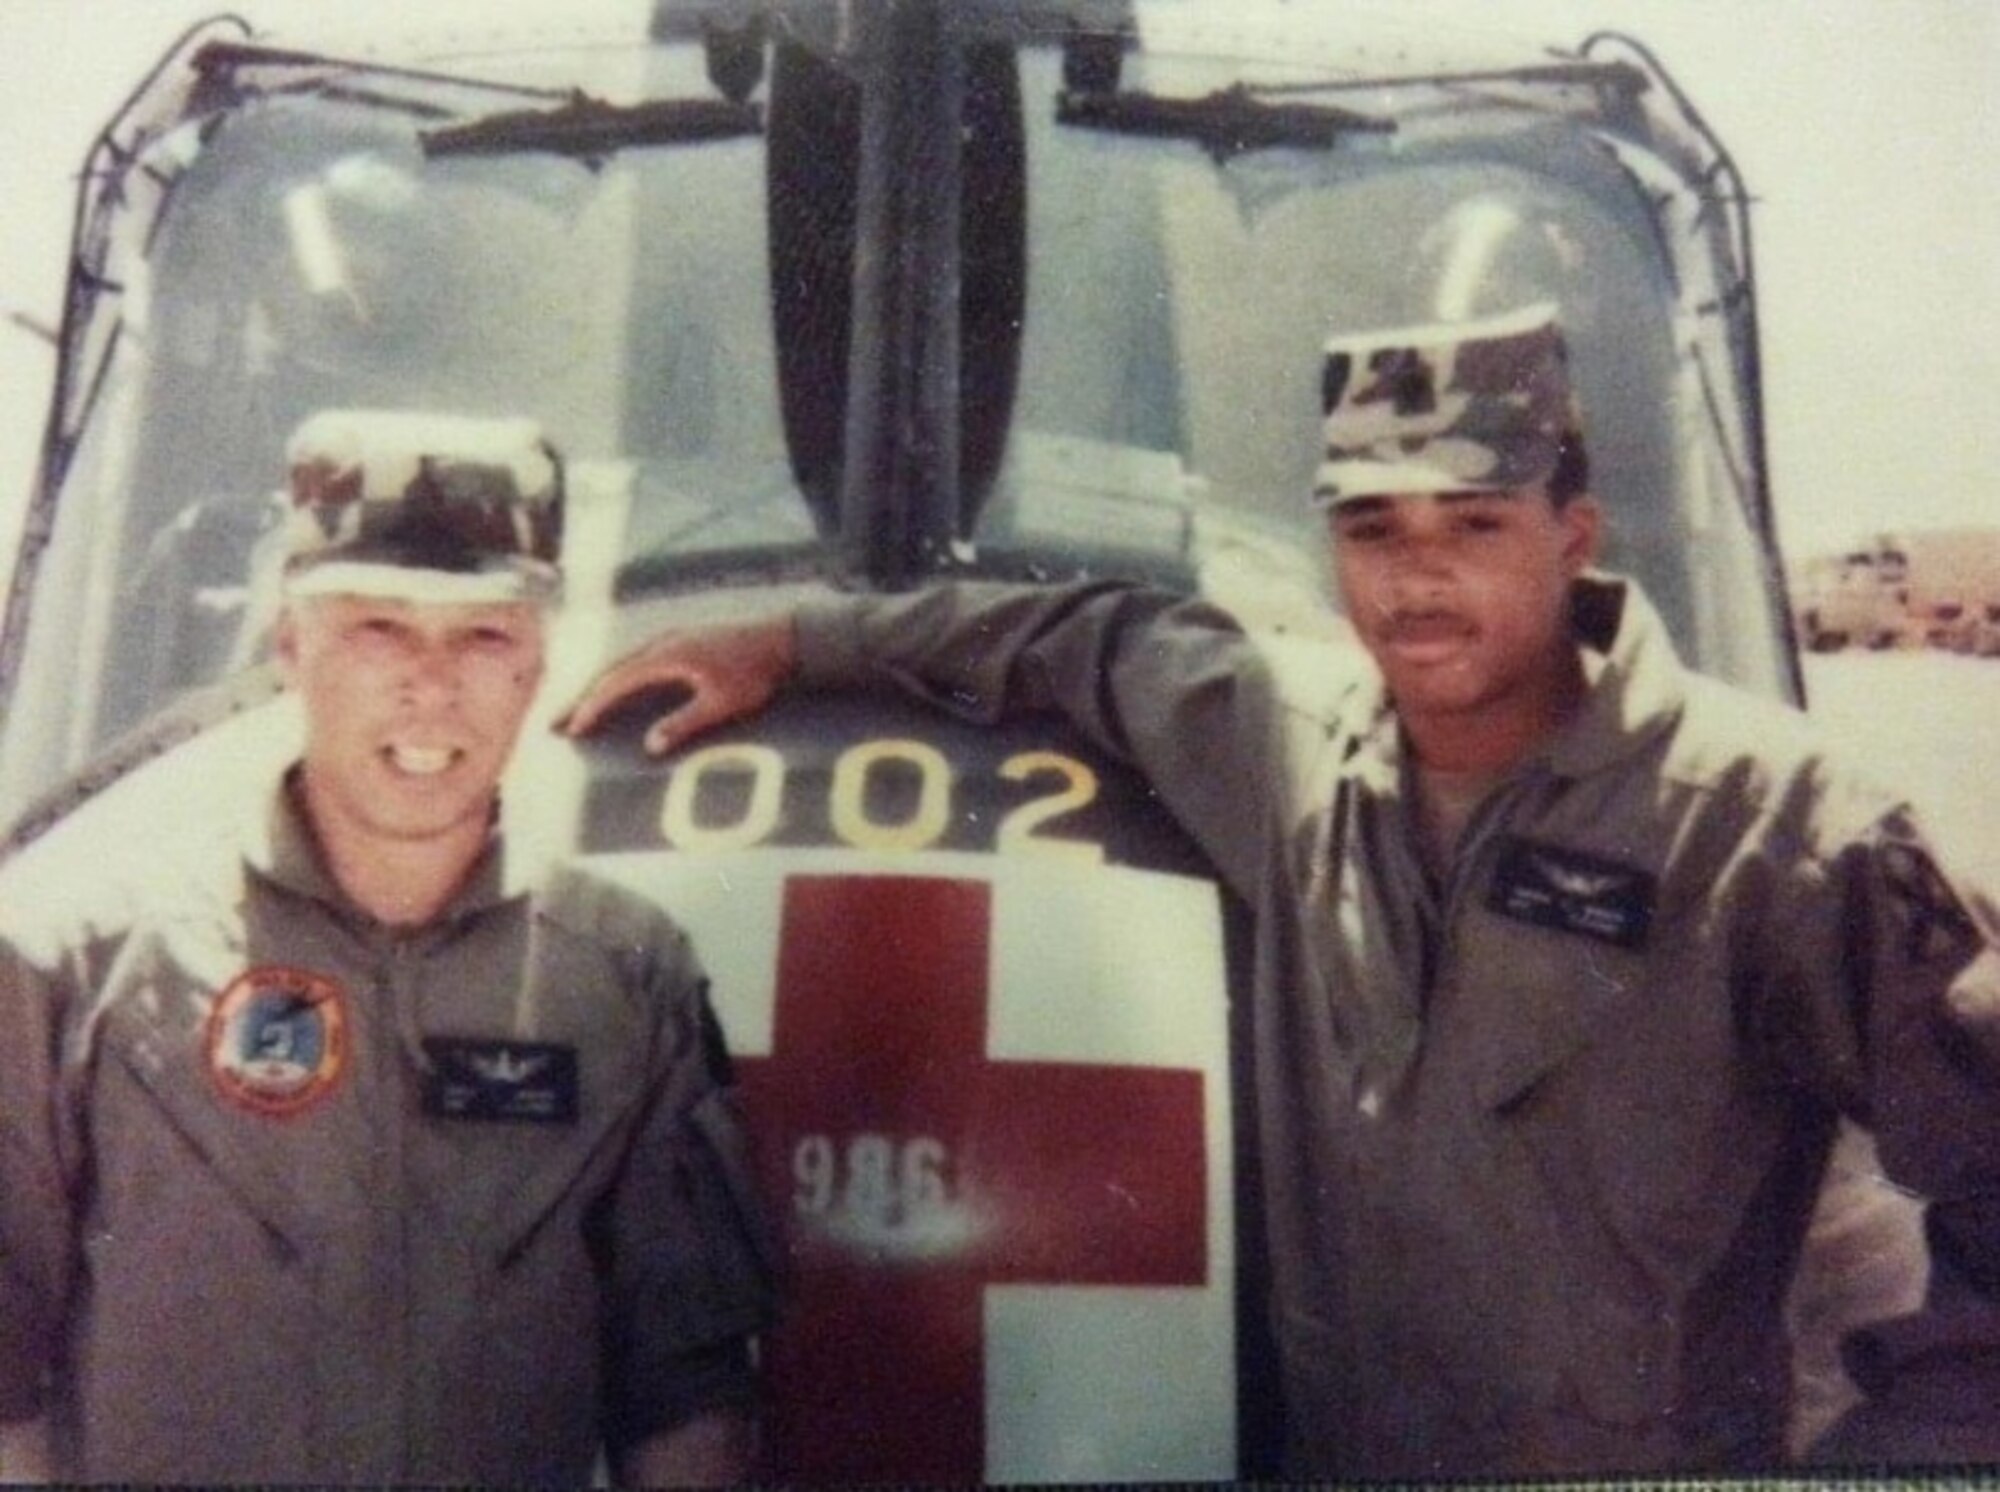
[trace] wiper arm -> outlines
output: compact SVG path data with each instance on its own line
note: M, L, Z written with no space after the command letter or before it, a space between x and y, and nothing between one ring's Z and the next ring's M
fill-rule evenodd
M759 105L715 99L653 100L631 105L615 105L578 93L557 109L500 112L465 124L418 132L425 156L504 155L539 151L580 158L601 158L626 148L697 143L762 134L762 113Z
M1219 163L1251 150L1287 146L1330 148L1349 135L1394 133L1396 122L1332 105L1266 102L1240 83L1196 99L1180 99L1126 91L1064 91L1057 100L1058 123L1122 134L1186 139L1200 145Z

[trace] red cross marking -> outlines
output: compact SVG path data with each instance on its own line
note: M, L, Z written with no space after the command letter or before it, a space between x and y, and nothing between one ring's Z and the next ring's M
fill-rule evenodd
M983 882L909 877L794 877L785 885L772 1056L738 1063L774 1215L786 1219L793 1270L784 1318L765 1345L770 1470L778 1479L966 1482L985 1474L983 1286L998 1283L1199 1287L1207 1282L1206 1160L1200 1071L1041 1062L990 1062L986 1056L991 888Z

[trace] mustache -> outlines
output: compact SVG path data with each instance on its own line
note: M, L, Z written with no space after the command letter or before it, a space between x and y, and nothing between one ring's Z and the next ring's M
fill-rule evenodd
M1409 637L1435 636L1441 632L1468 632L1474 629L1471 619L1462 612L1448 607L1434 606L1386 608L1378 612L1375 630L1379 636L1391 641Z

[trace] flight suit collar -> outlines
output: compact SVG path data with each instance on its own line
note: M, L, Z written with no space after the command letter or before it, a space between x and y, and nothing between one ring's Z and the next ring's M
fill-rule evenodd
M1684 668L1662 621L1635 581L1596 572L1578 579L1572 591L1572 622L1591 685L1578 711L1550 741L1540 757L1556 775L1574 779L1595 774L1638 752L1680 717L1686 697Z
M1357 1093L1394 1087L1407 1071L1423 1041L1425 975L1420 950L1440 933L1430 920L1448 915L1441 893L1427 882L1415 846L1410 759L1394 706L1377 674L1355 700L1350 733L1335 742L1336 763L1315 860L1330 886L1315 886L1313 916L1358 920L1341 934L1351 946L1389 950L1342 997L1353 1024L1342 1064ZM1537 779L1578 778L1609 769L1643 748L1678 718L1686 690L1679 660L1656 613L1634 583L1596 573L1577 581L1571 605L1590 687L1575 716L1510 773L1481 814L1492 832L1517 815L1518 795L1510 806L1496 797ZM1581 1036L1552 1009L1538 1034L1524 1023L1521 1049L1495 1066L1518 1075L1559 1061ZM1332 892L1344 879L1367 894L1358 901Z
M352 921L372 921L343 891L327 866L303 804L299 765L295 763L277 780L264 806L261 822L248 826L243 858L252 871L285 890L317 901ZM428 926L447 926L527 894L532 872L520 856L510 856L496 819L496 828L463 885Z

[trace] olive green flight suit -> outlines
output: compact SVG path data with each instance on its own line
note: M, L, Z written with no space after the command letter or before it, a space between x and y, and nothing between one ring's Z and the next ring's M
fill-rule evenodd
M1651 607L1629 582L1589 576L1575 592L1576 631L1591 686L1579 713L1479 806L1442 883L1424 869L1395 711L1366 657L1282 642L1260 650L1213 608L1116 586L951 588L806 610L798 622L803 683L893 686L975 719L1053 708L1137 766L1255 912L1254 1096L1292 1472L1349 1476L1658 1472L1766 1466L1782 1455L1790 1353L1780 1311L1840 1115L1872 1129L1891 1177L1930 1198L1930 1309L1850 1344L1849 1365L1873 1396L1836 1433L1844 1455L2000 1458L2000 957L1936 867L1905 804L1835 761L1803 716L1684 671Z
M744 1405L753 1393L744 1339L769 1319L768 1255L705 979L683 934L649 903L572 871L513 866L497 840L448 909L416 931L387 929L350 905L325 872L287 790L278 789L262 826L221 826L199 846L144 845L53 877L41 843L7 867L0 904L0 1418L51 1415L65 1478L146 1482L585 1483L601 1445L624 1446L709 1408Z

